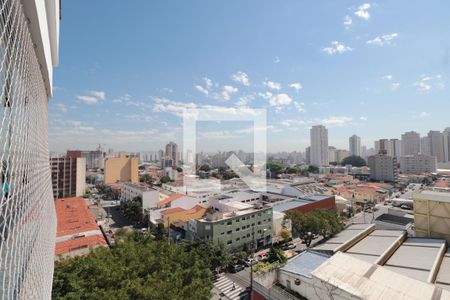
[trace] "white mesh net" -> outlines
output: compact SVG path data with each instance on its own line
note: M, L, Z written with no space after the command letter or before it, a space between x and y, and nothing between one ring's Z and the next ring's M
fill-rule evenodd
M1 203L0 214L0 299L50 299L53 270L53 261L56 221L52 192L48 153L47 128L47 94L29 30L28 23L19 0L0 0L0 140Z

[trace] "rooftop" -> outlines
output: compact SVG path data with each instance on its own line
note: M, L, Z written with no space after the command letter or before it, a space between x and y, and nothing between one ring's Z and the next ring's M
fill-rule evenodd
M445 240L424 238L408 238L395 252L383 266L388 269L404 275L413 278L423 281L428 281L430 274L434 267L435 262L446 243Z
M413 199L416 200L428 200L444 202L450 202L450 192L446 191L427 190L423 190L419 192L414 194Z
M437 275L435 284L441 287L450 291L450 249L448 249L443 258L439 271Z
M343 251L359 240L363 237L369 235L375 228L375 224L353 224L348 227L325 242L324 243L314 247L313 250L325 252L330 253L335 253L338 251Z
M137 189L143 192L150 191L155 191L155 189L147 185L142 183L124 182L123 181L123 186L127 186L132 188Z
M287 263L281 270L306 277L311 278L311 273L322 264L330 258L329 255L309 250L306 250L289 261Z
M156 203L160 207L170 203L173 201L182 197L187 197L186 195L182 194L174 194Z
M72 235L88 231L94 230L98 230L99 228L96 221L94 217L89 210L85 199L80 197L73 197L71 198L63 198L55 200L55 204L57 219L57 237L68 235Z
M375 230L363 239L347 250L346 253L347 254L354 257L371 263L376 263L379 259L386 251L395 247L397 241L404 237L406 233L404 231L396 230Z

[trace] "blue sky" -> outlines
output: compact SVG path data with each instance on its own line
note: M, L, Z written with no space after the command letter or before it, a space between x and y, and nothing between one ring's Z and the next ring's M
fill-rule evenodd
M318 123L329 127L329 144L341 148L348 148L348 137L353 134L361 135L363 144L373 147L374 139L399 137L405 131L414 130L424 134L430 130L442 130L450 125L450 96L448 87L450 75L449 1L382 1L372 2L350 1L142 1L80 1L63 1L60 42L60 63L54 74L54 97L49 104L49 144L52 151L62 152L69 148L92 149L101 143L116 150L134 151L157 150L170 140L182 142L180 110L184 107L223 109L233 107L267 108L268 151L303 151L309 143L309 127ZM243 123L241 131L236 124L215 124L199 127L199 150L208 151L238 149L249 150Z

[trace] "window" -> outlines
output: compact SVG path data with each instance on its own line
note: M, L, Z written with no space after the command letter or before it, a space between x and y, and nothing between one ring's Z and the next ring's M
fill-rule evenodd
M236 228L235 232L236 230L236 232L240 231L240 228Z
M241 238L236 238L236 241L239 241L240 239Z
M222 232L221 235L224 235L225 232Z
M227 224L227 225L231 225L232 223L232 221L228 221Z
M261 225L261 221L257 221L259 222L256 224Z
M253 218L256 216L254 215L250 216Z
M230 231L227 231L227 234L231 234L232 233L231 229Z
M230 241L227 241L227 245L233 244L232 243L231 239Z

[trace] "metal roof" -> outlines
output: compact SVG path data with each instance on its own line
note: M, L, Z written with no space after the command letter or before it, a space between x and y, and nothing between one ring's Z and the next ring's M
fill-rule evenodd
M313 271L327 260L328 260L330 256L326 254L315 252L316 251L307 250L294 258L287 263L281 270L299 275L306 277L311 278L311 272Z
M445 240L436 239L414 238L408 238L395 252L389 259L385 265L386 268L407 276L424 281L427 281L434 264L440 252L443 245L445 245Z
M353 224L336 235L328 240L324 243L314 247L313 249L318 251L333 252L339 251L341 247L345 245L350 244L356 240L359 236L365 232L367 232L367 236L374 227L375 229L375 225L371 224Z
M405 232L400 230L375 230L363 239L346 251L346 253L357 258L368 262L375 263L385 251L393 247L394 243L401 237L405 235Z
M439 286L450 291L450 250L449 248L443 258L439 271L437 275L435 283Z

